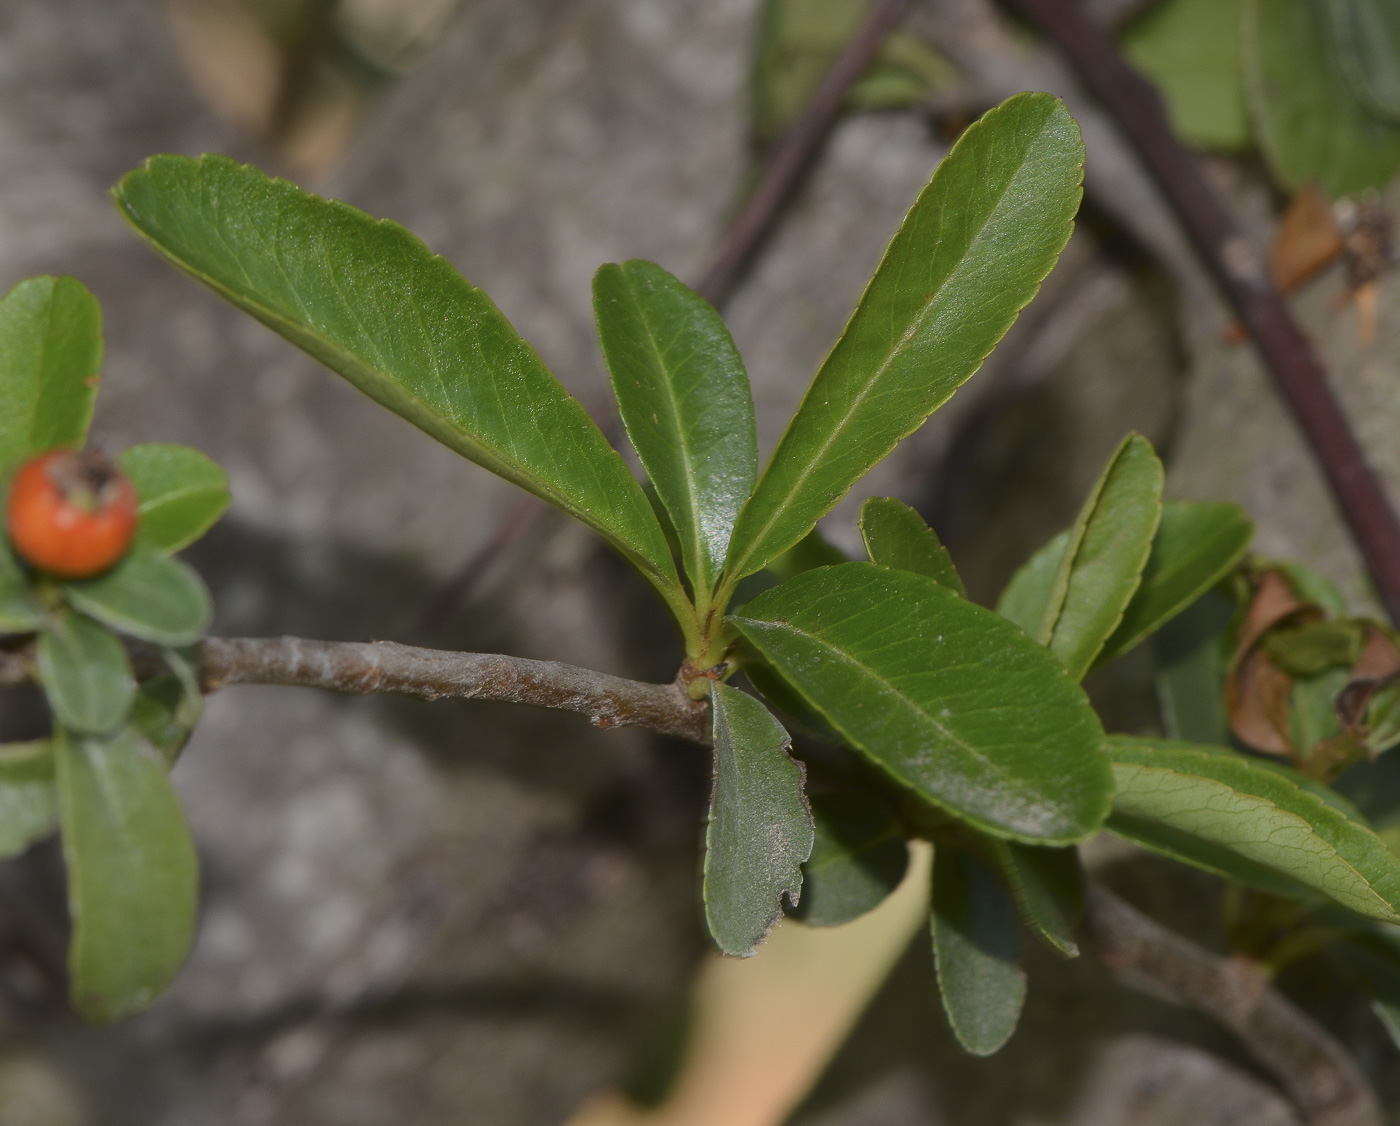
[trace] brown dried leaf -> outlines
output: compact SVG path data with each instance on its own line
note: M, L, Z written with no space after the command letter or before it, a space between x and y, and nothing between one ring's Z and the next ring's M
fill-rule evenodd
M1296 193L1284 213L1276 233L1270 256L1270 277L1279 293L1289 293L1332 262L1344 249L1343 237L1329 203L1314 185L1307 184Z
M1299 599L1281 573L1268 569L1257 576L1254 596L1239 629L1236 648L1225 683L1225 700L1232 733L1249 747L1268 753L1297 759L1299 753L1289 738L1288 699L1294 680L1270 661L1260 643L1268 631L1284 623L1298 624L1321 616L1317 607Z

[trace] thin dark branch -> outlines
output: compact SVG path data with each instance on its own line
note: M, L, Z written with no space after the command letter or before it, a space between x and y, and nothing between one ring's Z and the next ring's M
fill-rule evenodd
M531 660L504 655L457 652L413 647L391 642L332 642L283 637L279 638L205 638L197 647L200 682L207 693L238 684L296 685L350 693L393 692L426 699L455 698L484 699L568 711L586 716L599 728L631 726L705 745L709 743L708 710L703 702L691 700L677 684L655 684L633 681L562 663Z
M1100 886L1090 886L1087 901L1087 927L1093 952L1109 969L1167 999L1208 1015L1236 1036L1255 1059L1272 1074L1302 1112L1310 1126L1380 1126L1381 1118L1375 1096L1339 1041L1271 986L1259 968L1245 959L1220 957L1163 927Z
M1372 471L1341 407L1328 386L1323 367L1268 278L1262 256L1249 243L1209 188L1194 158L1175 140L1156 90L1123 60L1110 38L1068 0L1011 0L1012 6L1059 45L1087 86L1096 94L1122 126L1249 333L1317 457L1391 619L1400 623L1400 525L1378 478Z
M759 181L727 229L715 256L694 289L717 307L723 304L734 288L744 268L771 228L775 217L795 189L839 115L848 90L871 65L888 36L907 11L911 0L875 0L861 26L834 62L802 112L775 143Z

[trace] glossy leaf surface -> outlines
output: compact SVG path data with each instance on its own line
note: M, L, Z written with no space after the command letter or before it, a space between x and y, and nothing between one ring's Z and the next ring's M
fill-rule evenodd
M376 220L342 203L323 199L225 158L159 156L125 177L114 193L123 216L166 258L328 366L364 392L455 451L582 520L610 541L674 601L677 577L660 528L638 483L579 403L568 394L485 294L398 224Z
M1124 611L1138 587L1160 517L1164 471L1149 442L1134 433L1125 440L1113 456L1072 528L1035 635L1060 660L1074 680L1081 679L1121 620Z
M731 621L817 713L862 753L900 783L990 834L1035 842L1070 843L1093 833L1107 812L1111 780L1098 721L1083 694L1052 656L1004 619L965 600L928 577L864 562L808 571L750 601Z
M759 700L738 690L716 684L711 694L715 761L715 775L705 852L703 890L709 931L724 954L750 956L781 913L780 899L785 893L791 902L798 902L802 886L801 864L809 858L813 842L812 819L803 790L803 768L788 755L789 735Z
M1400 861L1371 830L1290 778L1282 767L1264 768L1232 752L1206 749L1190 744L1113 736L1108 744L1118 790L1107 828L1150 849L1266 891L1286 895L1319 893L1361 915L1388 921L1400 920Z
M926 575L966 598L966 590L950 554L932 529L915 510L893 498L869 498L861 507L859 526L863 541L871 561L885 566Z
M1246 87L1257 137L1276 179L1290 192L1312 181L1333 198L1383 186L1400 166L1400 129L1368 113L1349 85L1323 5L1309 0L1245 0L1243 35Z
M0 478L6 477L22 459L58 446L81 446L87 432L97 387L102 348L100 308L95 298L74 278L44 276L21 281L0 302Z
M696 590L709 594L721 570L737 513L752 492L757 470L757 445L752 399L743 363L720 316L711 305L656 264L635 260L601 267L594 279L594 307L603 349L621 415L629 437L676 529L686 570Z
M198 450L174 444L144 444L125 449L116 460L132 481L138 496L138 535L141 540L163 551L178 551L204 534L223 513L230 500L226 475L219 466Z
M54 766L51 740L46 739L25 743L0 744L0 858L9 858L24 852L30 845L54 832L58 823L56 792L53 780Z
M816 833L811 855L803 867L802 901L790 915L812 926L837 926L853 920L878 906L901 883L908 866L908 846L891 811L873 798L858 791L848 790L815 794L810 798Z
M1082 881L1077 852L1074 848L1053 849L1033 847L1001 841L994 843L993 850L1025 924L1054 950L1067 958L1077 957L1079 950L1073 934L1082 910Z
M126 727L107 737L82 737L60 732L54 740L70 913L74 927L69 954L71 1001L88 1021L103 1023L136 1013L150 1005L172 980L187 955L193 937L197 891L197 863L193 844L160 755Z
M958 1042L971 1054L987 1057L1000 1049L1015 1031L1026 994L1026 974L1017 964L1021 949L1021 935L1015 904L995 874L972 855L940 844L935 851L931 905L931 927L936 973L944 1008Z
M1244 556L1253 534L1253 526L1240 507L1228 503L1166 501L1140 584L1124 612L1121 622L1096 659L1100 664L1127 651L1199 599L1229 573Z
M841 336L815 377L737 522L726 568L732 581L754 572L806 535L852 486L973 374L1036 291L1067 241L1081 196L1083 147L1076 124L1060 102L1046 94L1020 94L991 111L965 131L910 210Z
M209 593L198 575L185 563L167 556L150 546L137 544L117 566L98 578L66 584L65 592L71 604L80 611L132 637L169 645L192 643L206 630L213 612Z
M73 731L98 734L110 731L124 721L130 709L136 688L129 660L121 642L102 626L76 613L64 612L38 634L37 669L48 701L58 722Z

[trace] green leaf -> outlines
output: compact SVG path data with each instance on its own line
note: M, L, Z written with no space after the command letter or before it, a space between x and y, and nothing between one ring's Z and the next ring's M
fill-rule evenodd
M1229 658L1227 629L1236 607L1232 599L1212 589L1169 623L1154 636L1154 650L1158 671L1157 687L1164 728L1170 737L1200 744L1227 745L1232 737L1224 697L1224 686Z
M37 629L44 620L44 609L4 537L0 534L0 633L28 632Z
M1102 730L1086 698L1051 655L1002 618L963 599L928 577L863 562L808 571L755 598L730 620L812 707L857 750L903 785L987 833L1035 843L1072 843L1096 831L1108 810L1111 775L1101 748Z
M664 537L639 485L580 404L568 394L485 294L398 224L375 220L343 203L328 201L227 158L158 156L124 177L114 192L122 214L163 256L341 375L363 392L462 455L569 513L596 530L645 573L680 616L685 602Z
M755 136L760 145L768 145L797 117L844 46L858 29L869 8L866 0L766 0L759 17L759 32L752 84ZM848 107L858 109L899 108L921 104L930 87L950 86L958 79L954 66L912 35L897 30L889 36L870 67L853 86L846 99Z
M1080 953L1073 932L1082 913L1082 878L1077 850L1073 848L1054 849L1033 847L995 840L991 845L1025 924L1059 954L1069 958L1077 957Z
M23 743L0 744L0 859L19 855L35 842L54 833L58 823L56 794L53 781L53 755L51 741L46 739Z
M1054 537L1039 549L1015 572L1000 596L996 605L996 612L1016 624L1029 636L1035 635L1050 598L1070 534L1068 528Z
M1400 1050L1400 1006L1389 1004L1375 1000L1372 1004L1373 1011L1384 1028L1392 1043L1396 1048Z
M1259 143L1278 182L1290 192L1312 181L1333 198L1383 186L1400 166L1400 130L1369 114L1350 88L1322 5L1309 0L1244 0L1243 49L1247 94Z
M1240 57L1241 0L1167 0L1149 7L1145 14L1131 23L1121 40L1125 56L1155 84L1166 104L1174 131L1189 145L1205 149L1235 151L1247 148L1251 142Z
M979 1056L989 1056L1001 1048L1016 1030L1026 993L1026 975L1017 963L1022 948L1015 904L994 873L970 854L939 844L935 852L932 883L931 928L937 977L944 1008L955 1036L966 1051Z
M1081 679L1122 619L1123 613L1140 583L1160 517L1164 471L1149 442L1137 434L1130 434L1112 457L1072 527L1035 635L1064 665L1073 679Z
M1162 505L1161 517L1139 587L1124 611L1123 619L1095 661L1099 665L1129 650L1175 617L1223 579L1243 558L1253 534L1253 526L1241 509L1234 505L1204 502L1169 501Z
M1372 831L1291 778L1283 767L1266 768L1231 752L1218 753L1191 744L1113 736L1107 742L1118 790L1107 828L1149 849L1271 893L1292 896L1320 894L1363 916L1400 922L1400 861Z
M64 856L68 874L69 908L74 927L69 952L71 1003L85 1019L99 1024L116 1020L147 1008L170 983L187 955L193 937L197 894L197 862L193 844L160 755L126 727L107 737L84 737L56 730L55 746Z
M151 744L160 750L169 765L173 765L202 715L204 700L194 670L181 654L173 650L163 649L161 654L167 668L167 672L141 682L132 708L131 722Z
M1371 114L1400 124L1400 9L1390 0L1330 0L1329 9L1341 56L1343 67L1355 95Z
M75 613L62 612L38 634L37 657L38 674L50 706L59 723L74 731L97 734L112 730L124 721L130 710L136 688L129 660L121 641L105 628Z
M859 791L845 790L811 795L815 835L811 856L803 866L802 902L789 915L813 926L824 927L842 925L872 910L900 885L908 865L908 848L895 817L881 802Z
M146 444L128 448L117 457L118 463L131 480L138 496L138 538L166 552L178 551L203 535L220 517L230 501L227 479L222 469L197 449L171 444Z
M138 544L111 570L96 578L64 585L66 597L75 608L126 635L170 646L192 643L207 629L212 615L210 596L201 579L187 564L166 555L152 546Z
M781 913L780 898L784 893L796 905L802 888L801 864L809 857L813 843L812 817L803 791L804 769L787 754L791 743L786 732L759 700L740 691L716 683L711 692L715 762L714 786L706 842L703 888L707 920L711 934L724 954L749 957Z
M970 377L1035 293L1067 241L1081 196L1083 146L1076 124L1060 102L1046 94L1019 94L991 111L964 132L911 209L843 333L815 377L737 522L725 570L730 583L756 571L808 533L854 484Z
M1359 657L1366 640L1367 631L1364 622L1354 619L1309 622L1299 627L1271 629L1263 638L1262 645L1271 662L1290 675L1296 677L1311 677L1331 670L1350 669Z
M95 298L74 278L42 276L17 283L0 302L0 478L6 477L22 459L58 446L82 446L90 422L102 351L100 308Z
M620 412L630 439L676 529L684 565L702 602L713 588L722 567L734 521L753 488L757 465L756 429L748 378L729 332L712 306L660 267L634 259L624 264L602 266L593 279L594 307L602 346Z
M859 526L866 550L872 562L893 568L911 571L927 576L966 598L966 590L951 556L934 531L915 510L892 498L869 498L860 509Z

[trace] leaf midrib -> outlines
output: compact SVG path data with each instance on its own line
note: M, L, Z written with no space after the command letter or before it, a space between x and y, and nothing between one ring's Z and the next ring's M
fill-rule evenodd
M910 327L889 350L877 369L858 393L849 409L808 461L807 465L781 498L781 503L772 508L770 517L750 539L750 545L731 570L736 574L742 574L757 545L763 542L784 513L795 495L802 489L836 442L843 434L861 405L926 322L933 308L949 285L960 276L963 265L980 242L993 219L1000 211L1012 187L1019 179L1026 166L1024 155L1015 172L1009 179L955 267L938 287L912 322ZM1043 123L1026 146L1027 153L1046 131L1047 123ZM844 331L836 346L840 348L845 339ZM778 447L780 451L787 437L786 432ZM826 370L824 363L817 378ZM863 307L865 297L863 293L861 303Z

